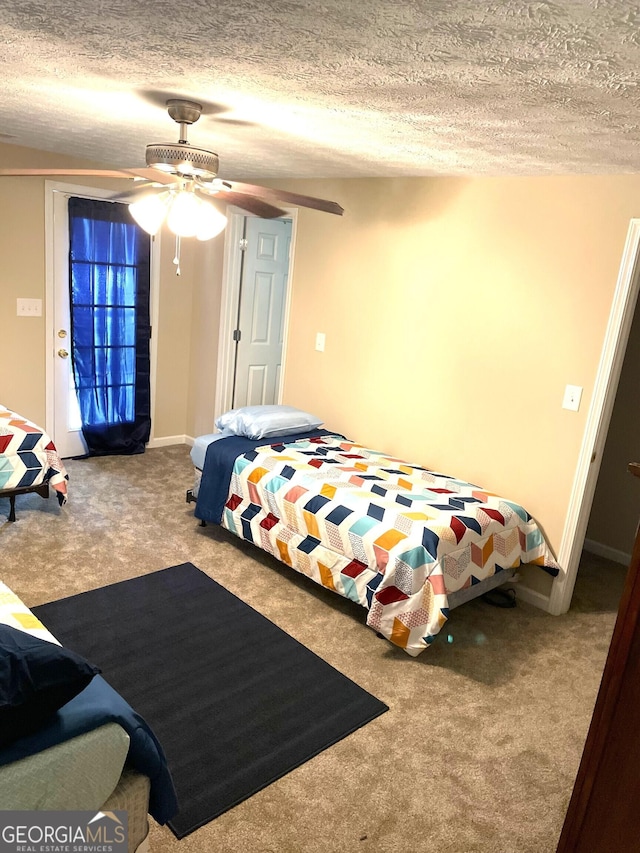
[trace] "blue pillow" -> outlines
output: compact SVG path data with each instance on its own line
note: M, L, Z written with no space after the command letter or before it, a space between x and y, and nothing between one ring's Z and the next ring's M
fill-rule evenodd
M228 430L237 435L244 436L254 440L309 431L321 426L324 422L312 414L291 406L281 405L258 405L243 407L231 410L219 416L215 422L216 429Z
M54 713L83 690L100 670L80 656L70 650L24 632L11 626L0 624L0 747L6 746L19 738L32 733L45 724Z

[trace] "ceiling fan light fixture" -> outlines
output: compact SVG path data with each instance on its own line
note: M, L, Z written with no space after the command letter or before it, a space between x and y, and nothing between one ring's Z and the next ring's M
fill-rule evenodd
M149 194L144 196L135 202L129 204L129 211L136 222L141 228L152 236L155 236L159 230L165 218L170 198L170 192L166 192L158 194Z
M165 220L176 235L178 244L180 236L195 236L200 240L208 240L220 233L226 224L226 218L215 209L198 208L198 203L207 204L201 199L186 201L181 197L189 192L194 196L194 190L210 196L220 193L222 203L235 205L253 215L272 220L285 214L282 204L305 207L338 215L344 212L341 206L335 202L291 192L241 182L217 179L219 160L215 152L193 146L187 142L187 127L199 120L203 106L196 102L178 98L166 101L169 116L180 126L178 142L169 143L153 143L146 147L146 167L125 167L117 169L53 168L0 168L0 177L19 177L76 175L86 177L125 178L162 190L154 195L146 194L128 205L133 218L150 236L157 234Z
M227 217L221 213L209 202L199 198L192 190L180 190L149 194L129 205L129 210L133 218L140 227L152 236L156 235L165 221L172 232L179 237L195 237L201 241L209 240L221 233L227 224Z

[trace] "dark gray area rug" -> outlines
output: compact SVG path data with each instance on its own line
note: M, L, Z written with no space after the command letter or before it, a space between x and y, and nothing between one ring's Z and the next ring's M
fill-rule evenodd
M164 748L178 795L179 813L168 823L177 838L184 837L389 709L388 707L190 563L186 563L32 608L38 617L62 643L101 667L103 677L147 720Z

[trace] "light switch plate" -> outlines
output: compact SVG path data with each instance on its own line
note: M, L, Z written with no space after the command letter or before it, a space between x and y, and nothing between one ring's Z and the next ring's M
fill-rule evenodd
M326 337L325 333L318 332L316 336L316 340L315 347L316 351L324 352L325 347L325 343Z
M42 299L22 298L17 298L17 316L38 317L42 316Z
M579 410L583 390L582 386L566 385L562 406L562 407L568 410L575 411Z

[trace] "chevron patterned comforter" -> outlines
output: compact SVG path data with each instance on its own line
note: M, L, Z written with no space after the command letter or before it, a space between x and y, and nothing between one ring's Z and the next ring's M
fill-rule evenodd
M334 435L260 447L236 457L221 524L236 535L255 544L318 583L368 608L367 624L414 657L430 645L449 615L447 595L521 563L535 564L555 576L559 570L535 521L522 506L458 479L405 462ZM223 448L224 439L210 453Z
M52 440L40 427L14 412L0 405L0 496L6 491L49 483L56 490L60 504L66 502L68 475Z

